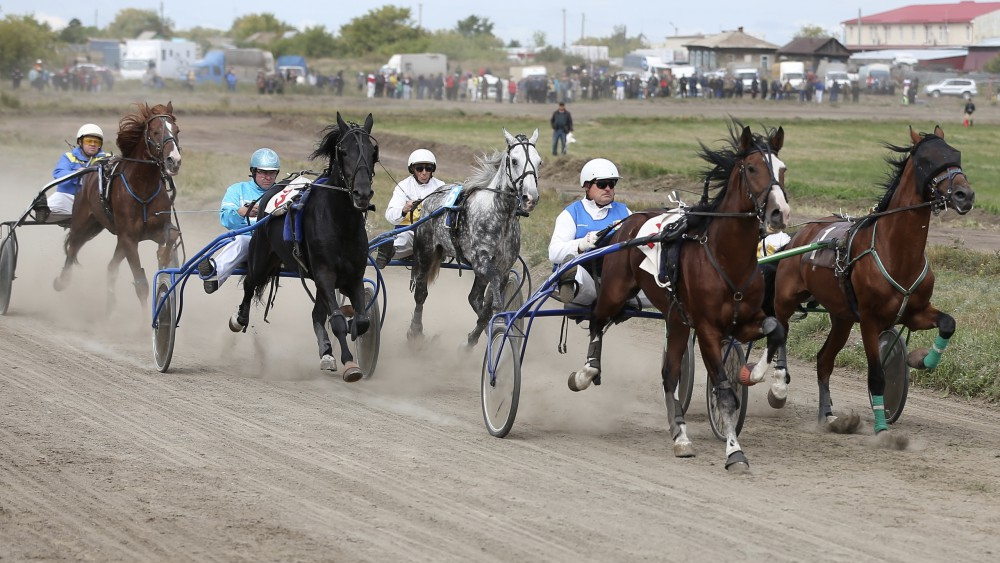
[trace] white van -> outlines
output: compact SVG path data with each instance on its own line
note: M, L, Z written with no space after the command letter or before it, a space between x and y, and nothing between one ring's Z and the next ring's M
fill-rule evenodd
M741 80L743 84L743 90L748 92L751 88L754 80L759 78L757 70L750 68L741 68L733 70L733 74L735 78Z

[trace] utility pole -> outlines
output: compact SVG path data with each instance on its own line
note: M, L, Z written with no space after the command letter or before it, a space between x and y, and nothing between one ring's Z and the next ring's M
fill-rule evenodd
M422 3L418 3L418 28L422 29Z
M585 13L581 14L581 27L580 36L581 42L585 36Z
M562 43L562 49L565 50L567 46L566 41L566 10L564 7L562 10L563 36Z

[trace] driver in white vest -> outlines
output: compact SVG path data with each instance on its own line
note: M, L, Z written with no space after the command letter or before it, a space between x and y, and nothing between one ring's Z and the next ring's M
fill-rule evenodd
M446 183L432 176L436 170L436 159L433 153L426 149L417 149L410 154L408 160L408 170L411 175L396 185L385 212L386 219L395 226L411 224L419 219L419 202ZM414 233L412 229L401 233L392 241L388 241L379 246L376 261L377 268L383 269L394 256L400 258L411 256L413 252L413 243Z

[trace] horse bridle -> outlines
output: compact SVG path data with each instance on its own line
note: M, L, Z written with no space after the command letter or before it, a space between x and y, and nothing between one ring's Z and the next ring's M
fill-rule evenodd
M162 123L164 131L171 131L164 137L157 141L152 138L150 131L150 124L157 119L176 123L174 116L170 114L156 114L151 116L146 120L144 136L147 148L147 153L154 162L162 169L164 162L163 150L168 142L173 142L179 152L181 149L178 139L173 134L170 128L167 123Z
M767 202L773 189L776 185L784 193L784 187L779 182L775 175L771 155L776 154L771 151L770 142L762 142L755 145L755 149L747 153L740 165L740 170L741 180L745 187L747 196L754 205L754 210L753 215L758 219L761 232L761 239L766 233L766 210ZM760 196L755 197L751 190L749 180L746 173L745 159L755 152L760 152L767 167L770 183L766 190L763 190Z
M378 155L377 140L361 126L351 123L351 127L346 131L338 141L335 148L335 159L342 186L327 186L325 187L340 188L349 193L353 187L354 181L363 169L368 175L369 182L374 178L375 170L374 166L378 159ZM374 148L372 162L368 162L367 157L362 149L360 158L355 164L354 169L350 175L350 182L345 172L343 157L346 151L342 145L349 136L363 136L372 141ZM358 141L359 147L363 146L364 138Z
M919 163L915 163L914 168L918 183L923 191L922 195L930 200L924 204L932 206L932 212L936 215L948 208L954 188L954 180L956 176L965 174L961 166L961 154L945 143L943 139L934 135L927 135L913 149L911 158L918 159L918 151L925 147L925 143L936 140L944 145L944 162L938 164L929 172L922 170ZM943 194L939 187L947 181L947 189Z
M524 134L519 134L515 136L517 142L507 147L507 155L505 161L506 174L514 191L511 195L520 200L523 195L524 181L528 176L534 177L537 186L538 181L538 173L529 157L530 154L529 147L536 147ZM515 147L519 147L523 148L525 155L525 162L523 170L519 176L514 178L513 174L511 153Z

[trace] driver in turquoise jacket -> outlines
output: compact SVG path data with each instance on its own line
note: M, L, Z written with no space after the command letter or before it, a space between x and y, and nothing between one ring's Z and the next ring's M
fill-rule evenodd
M228 188L222 200L220 212L220 220L223 227L230 231L246 227L257 220L259 212L258 200L275 182L280 166L280 160L278 154L270 148L260 148L253 153L250 160L250 174L251 180L235 183ZM232 241L222 248L212 257L204 259L199 265L199 275L204 280L205 293L213 293L232 273L237 266L247 260L251 234L242 234L234 237Z

